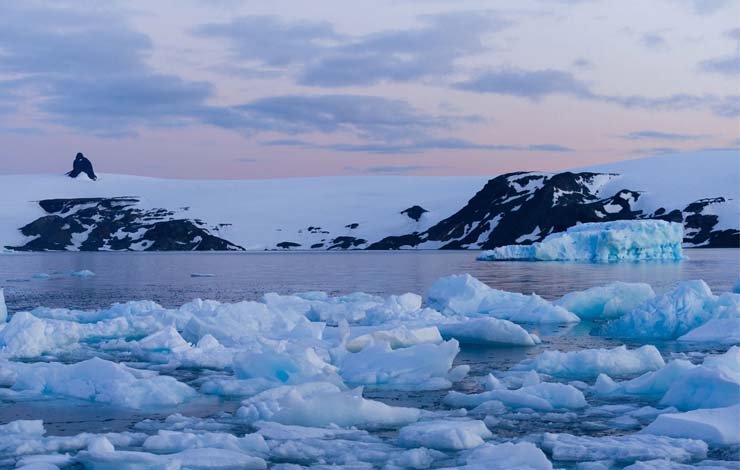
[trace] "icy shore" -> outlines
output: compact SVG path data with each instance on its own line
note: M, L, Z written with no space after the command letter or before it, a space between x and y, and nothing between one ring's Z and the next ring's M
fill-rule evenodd
M613 262L661 260L679 260L683 258L682 251L683 229L681 224L655 220L628 220L599 223L585 223L568 228L565 232L560 232L549 235L544 240L528 245L509 245L482 252L477 259L486 261L507 260L557 261Z
M633 468L736 468L737 424L740 420L740 350L736 333L740 319L740 293L714 293L703 281L687 281L658 296L648 284L615 283L568 294L552 302L538 296L495 290L467 274L438 279L424 298L412 293L384 297L362 293L334 296L325 293L267 294L258 302L225 303L198 299L176 308L165 308L152 301L128 302L100 310L48 308L12 312L0 321L0 402L5 407L64 403L65 407L93 406L124 411L139 417L124 431L53 435L41 420L16 420L0 424L0 468L181 468L185 469L242 468L488 468ZM540 328L571 328L582 319L591 336L614 345L595 348L587 341L560 351L557 336L541 336ZM501 370L463 359L467 347L518 357ZM206 415L187 412L202 403L233 403ZM681 353L658 348L667 340L681 345ZM0 289L0 312L7 310ZM405 399L388 399L401 390ZM626 346L618 338L631 338Z

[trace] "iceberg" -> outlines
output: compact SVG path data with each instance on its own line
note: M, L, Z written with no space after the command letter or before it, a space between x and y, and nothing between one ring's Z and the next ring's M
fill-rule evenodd
M557 261L612 262L662 260L682 260L683 224L655 220L624 220L608 222L586 223L568 228L565 232L560 232L549 235L543 240L529 245L508 245L485 251L478 256L479 260L487 261L504 260Z
M561 307L556 306L535 294L526 295L493 289L468 274L446 276L439 279L428 290L428 301L429 305L444 314L450 316L460 315L464 316L485 315L518 323L571 323L578 322L579 318L574 314Z
M528 333L524 328L510 321L489 317L472 318L459 322L438 325L439 330L444 338L453 338L462 344L483 345L533 346L540 343L540 339L536 335Z
M683 411L704 408L719 408L735 405L740 395L740 347L734 346L725 353L720 355L707 356L702 365L695 365L687 361L678 359L670 362L663 368L624 382L616 382L604 374L599 376L594 387L595 394L613 396L626 395L645 396L660 399L660 405L671 406Z
M488 443L470 451L465 458L465 465L458 467L465 470L507 470L511 469L526 470L552 470L552 465L542 451L531 442L521 442L517 443L508 442L501 444Z
M494 436L481 420L461 420L437 420L417 422L399 429L398 440L403 447L419 447L450 451L474 448L484 444L484 439L489 439Z
M740 318L740 294L725 293L718 297L714 295L709 287L703 280L682 281L676 288L644 303L628 313L607 323L599 332L610 336L624 338L663 339L673 339L683 335L714 318Z
M659 415L656 420L645 428L642 432L652 434L674 437L701 440L713 445L719 446L740 445L740 403L736 405L722 408L706 409L701 409L680 413L669 413Z
M583 392L568 384L542 382L532 385L526 385L520 388L511 390L504 388L499 388L475 394L467 394L455 391L449 392L444 399L445 404L455 407L474 408L490 402L499 402L509 408L528 408L540 411L550 411L558 409L584 409L587 405Z
M679 337L676 341L690 343L699 343L728 346L740 344L740 317L734 317L732 318L715 318L708 321L702 325L691 330L687 333Z
M450 388L453 382L460 380L467 374L468 366L453 367L453 362L460 349L457 341L453 339L439 344L424 343L401 349L392 349L389 343L383 342L367 347L356 353L349 353L342 359L339 374L350 385L370 385L374 387L408 390L432 390Z
M643 283L614 282L604 286L598 286L581 291L568 293L553 303L574 313L584 320L603 319L609 319L619 317L633 310L645 302L655 297L655 293L650 285Z
M553 460L566 461L588 461L615 460L621 462L632 462L640 460L657 459L666 459L679 462L705 458L708 450L707 444L700 440L675 438L645 434L634 434L630 435L597 437L562 434L545 433L541 438L540 447L552 455Z
M525 360L514 367L513 370L532 370L553 376L584 379L595 378L602 373L614 377L633 376L662 368L666 364L659 352L653 345L646 345L636 349L629 350L623 345L612 349L588 349L576 351L564 352L554 350L546 351L532 359Z
M259 421L272 421L284 424L314 427L329 427L333 425L344 427L372 428L386 428L399 427L415 422L420 418L421 411L414 408L396 407L362 397L362 387L351 390L342 390L334 384L323 382L314 382L294 386L288 385L267 390L242 402L242 406L237 412L237 416L249 424Z
M6 362L2 364L2 368L12 370L15 374L15 380L11 387L13 391L27 395L31 394L68 397L136 409L147 409L178 405L195 396L197 392L187 385L169 376L159 376L155 372L139 370L98 358L94 358L73 364L51 363L28 363Z
M348 340L346 344L347 350L351 352L358 352L368 346L381 342L387 342L394 349L404 348L419 344L427 343L438 344L444 341L437 326L411 327L404 325L399 326L387 329L379 329L360 335Z

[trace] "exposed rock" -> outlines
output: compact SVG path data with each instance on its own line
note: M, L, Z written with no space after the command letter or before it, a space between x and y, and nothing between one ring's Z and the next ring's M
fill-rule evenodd
M71 178L75 178L81 174L81 173L85 173L89 179L93 180L97 180L97 176L95 175L91 161L85 157L82 153L77 153L77 154L73 163L73 170L65 174Z
M410 218L418 222L423 214L429 211L418 205L413 206L401 211L401 214L405 214Z
M212 235L202 222L174 218L174 213L165 209L141 209L136 207L140 200L134 197L110 198L49 199L40 201L39 205L48 214L39 218L20 229L23 235L34 238L23 245L9 248L21 251L211 251L243 250L243 248L217 236Z

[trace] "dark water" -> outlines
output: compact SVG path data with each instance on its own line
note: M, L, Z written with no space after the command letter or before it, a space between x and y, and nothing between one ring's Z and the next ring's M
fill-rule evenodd
M360 291L383 295L413 292L423 295L434 280L445 275L467 272L495 288L525 293L535 292L550 300L566 293L617 280L650 283L659 294L682 280L704 279L716 293L729 290L740 274L740 249L687 249L688 260L681 262L651 263L585 264L550 262L480 262L475 260L475 252L410 251L402 252L309 252L285 253L44 253L0 255L0 287L4 287L9 310L16 311L40 306L78 308L101 308L115 302L142 299L154 300L167 307L178 306L198 297L223 301L255 300L267 292L290 293L317 290L338 294ZM64 274L84 269L91 270L96 274L93 278L80 279ZM37 274L50 274L50 279L33 279ZM215 277L190 277L195 273L211 274Z

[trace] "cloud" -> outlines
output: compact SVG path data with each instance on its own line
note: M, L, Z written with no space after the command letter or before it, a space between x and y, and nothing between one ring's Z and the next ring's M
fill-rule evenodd
M373 174L402 174L433 169L448 168L443 166L406 165L408 166L381 166L361 167L347 166L343 169L356 173Z
M342 35L336 32L332 24L318 21L287 21L278 17L247 16L224 23L209 24L195 29L195 35L227 39L233 57L241 60L254 62L257 67L294 67L297 71L297 80L301 85L328 87L370 85L385 81L409 81L429 77L441 77L452 72L456 59L485 51L481 36L500 29L509 23L486 12L457 12L419 17L422 26L410 29L382 31L363 35Z
M584 69L592 69L594 65L592 61L589 60L581 57L573 61L572 66L577 68Z
M637 155L651 155L664 154L679 153L682 151L678 149L670 147L652 147L650 148L640 148L631 150L629 153Z
M640 36L640 41L642 45L649 49L661 49L667 46L667 42L663 36L657 33L645 33Z
M591 93L586 85L567 72L548 69L544 70L530 71L511 68L506 68L487 72L467 81L458 83L454 86L459 89L481 93L490 93L522 97L534 100L538 100L546 96L556 94L563 94L575 96L589 96Z
M653 140L676 141L678 142L683 141L688 141L702 139L708 137L707 135L689 134L672 133L650 130L641 130L618 136L624 139L636 141L639 140Z
M566 95L585 100L615 104L623 107L649 110L672 111L705 109L720 117L736 117L740 115L740 95L731 95L721 96L710 94L699 95L685 94L676 94L660 97L650 97L639 95L616 95L600 94L592 91L585 82L579 80L571 73L552 69L540 70L528 70L504 68L485 72L466 81L457 83L453 87L466 91L514 96L537 101L552 95Z
M699 69L705 72L724 75L730 78L737 79L740 75L740 28L736 28L723 34L735 42L735 51L727 55L706 60L699 63Z
M253 163L258 161L258 159L249 157L243 157L239 158L236 158L234 161L242 163Z
M391 154L411 154L431 150L474 150L497 151L562 153L567 152L573 152L570 148L554 144L537 144L521 146L514 145L478 144L466 140L453 138L443 139L440 138L399 142L376 142L357 144L338 143L332 144L317 144L301 140L288 140L282 139L261 142L265 146L287 146L327 150L350 153Z
M702 15L715 13L729 4L729 0L674 0L675 3L684 5L692 9L696 13Z
M339 40L340 35L336 33L332 24L324 21L287 21L275 16L248 16L234 19L230 22L209 24L198 27L194 32L199 36L226 39L234 56L247 61L257 61L270 66L284 66L303 61L320 53L326 49L325 41Z

